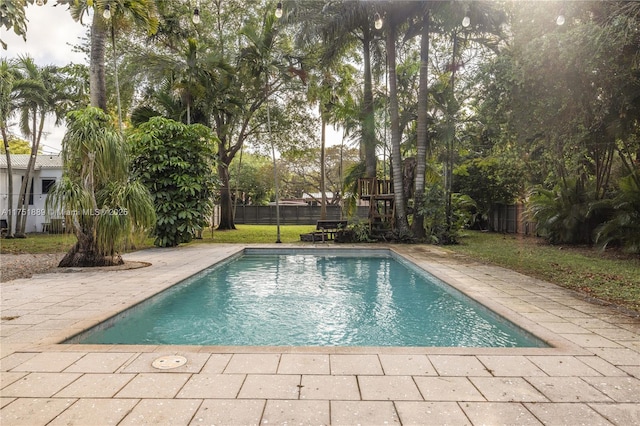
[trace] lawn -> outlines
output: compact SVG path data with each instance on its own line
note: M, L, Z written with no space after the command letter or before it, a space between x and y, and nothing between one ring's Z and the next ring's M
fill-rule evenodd
M541 239L509 235L466 231L463 236L459 245L444 247L447 249L467 256L475 260L501 266L572 289L579 291L586 295L610 302L640 313L640 257L624 255L614 252L601 253L594 249L547 245ZM45 253L66 252L75 242L75 236L68 234L63 235L32 235L26 239L0 239L0 253ZM237 225L238 230L232 231L204 230L202 239L195 240L188 244L225 243L274 243L276 239L276 227L261 225ZM315 231L314 225L282 225L280 238L283 243L300 243L300 234ZM137 250L153 246L153 240L149 238L143 243L138 245Z
M613 303L640 312L640 258L610 251L603 253L591 248L560 245L552 246L537 238L516 236L509 234L474 232L466 231L460 244L446 247L452 251L466 255L476 260L501 266L572 289L577 290L587 295Z

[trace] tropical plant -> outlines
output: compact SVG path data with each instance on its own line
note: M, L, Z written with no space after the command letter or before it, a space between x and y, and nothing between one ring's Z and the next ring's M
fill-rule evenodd
M26 213L29 200L28 195L31 191L32 175L44 129L45 120L48 115L54 114L56 126L61 123L66 102L62 88L63 84L58 73L58 68L54 66L39 67L32 58L27 56L19 58L17 65L20 75L20 80L14 83L15 98L15 110L20 116L20 130L24 136L31 139L31 150L29 159L19 192L17 210ZM25 231L27 215L22 213L16 220L15 236L21 238L27 237Z
M482 158L474 158L466 160L454 170L454 191L468 195L477 203L478 211L477 218L485 222L491 215L495 206L499 204L513 204L524 195L524 182L522 166L518 161L513 160L509 161L504 157L489 156Z
M595 199L592 192L581 180L568 180L566 185L559 184L552 190L548 190L541 187L535 187L530 192L527 204L527 214L531 220L536 222L536 229L539 234L544 237L552 244L568 243L573 244L587 244L591 242L591 236L594 226L589 217L589 206Z
M210 129L198 124L187 125L161 117L154 117L133 130L130 138L135 156L133 167L134 175L150 190L157 219L155 226L155 245L162 247L171 247L188 242L199 235L203 228L209 223L212 210L212 197L215 181L213 173L213 146L216 140Z
M365 177L375 177L377 164L376 149L377 143L375 131L375 111L372 69L374 63L375 41L378 33L374 26L374 17L376 13L376 7L373 3L362 1L346 1L344 2L327 2L322 8L321 14L326 17L320 24L320 31L324 45L322 62L326 64L343 59L347 53L352 51L354 45L361 47L363 76L363 87L359 107L359 131L362 160L366 163Z
M8 185L7 226L8 224L7 237L13 237L13 212L13 171L11 159L11 152L10 137L8 133L8 122L9 118L13 113L15 106L12 101L13 97L15 81L20 78L20 74L17 69L14 61L9 61L3 58L0 62L0 132L2 135L4 151L6 157L7 167Z
M151 34L156 33L158 26L158 21L156 13L156 0L57 0L57 4L68 5L73 19L82 23L84 16L91 13L92 17L90 43L90 104L103 110L107 111L107 97L105 67L105 56L107 39L111 36L114 48L114 62L116 57L115 46L115 28L131 20L143 27ZM110 20L113 15L114 21Z
M155 215L150 194L141 182L130 178L130 150L108 115L97 108L89 107L83 110L73 111L67 115L68 129L62 142L62 153L64 168L62 179L54 185L47 198L47 209L52 216L64 214L68 225L72 227L77 238L77 242L61 261L59 267L78 266L105 266L122 264L121 251L133 237L149 231L155 222Z
M640 173L636 173L622 178L619 182L617 195L612 199L608 199L592 205L590 209L598 209L607 208L612 210L612 218L599 226L596 230L595 242L603 250L613 244L619 244L627 251L631 253L640 253Z

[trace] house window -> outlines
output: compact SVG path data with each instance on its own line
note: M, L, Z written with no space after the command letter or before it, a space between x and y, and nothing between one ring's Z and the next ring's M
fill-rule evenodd
M55 179L42 179L42 194L48 194L50 190L56 182Z

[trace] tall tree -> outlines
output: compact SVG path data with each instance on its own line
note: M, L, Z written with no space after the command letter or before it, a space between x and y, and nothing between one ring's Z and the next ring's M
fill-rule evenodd
M7 165L8 187L8 206L7 215L8 229L7 236L13 236L13 219L14 215L13 198L14 193L13 186L13 171L11 159L10 138L9 139L8 126L9 118L17 107L14 101L14 95L16 91L16 81L20 80L21 76L15 61L10 61L3 58L0 62L0 131L2 136Z
M136 234L147 232L155 225L155 213L149 192L139 181L130 179L130 156L129 147L108 116L98 108L91 107L72 112L67 117L68 128L62 142L62 151L64 170L62 179L55 184L47 199L47 208L64 212L72 227L78 241L60 262L59 267L80 266L105 266L122 264L121 252L127 240Z
M56 125L62 120L61 111L58 104L63 100L59 97L61 92L57 74L58 70L55 66L38 67L31 57L21 57L18 62L18 66L23 82L18 86L20 90L18 107L20 116L20 132L31 140L31 153L19 192L17 210L22 213L16 219L15 237L26 238L26 225L28 205L32 182L32 177L43 133L45 120L48 115L56 114Z
M106 44L111 30L115 31L115 25L119 25L129 19L146 29L151 35L158 29L158 20L156 14L156 0L57 0L57 4L68 5L73 19L82 23L84 15L89 14L89 10L93 11L92 16L90 46L90 99L91 105L100 108L105 112L107 109L107 97L105 67ZM111 16L115 16L118 20L116 24L111 22Z
M397 85L396 63L397 61L396 53L397 27L400 24L399 15L393 4L387 9L385 30L386 36L386 45L388 68L389 92L389 107L391 140L392 152L391 157L394 194L395 225L398 235L402 238L409 237L411 233L408 222L405 196L404 198L402 156L400 147L401 141Z
M330 17L323 25L322 31L325 45L324 63L343 59L343 53L353 46L354 41L358 42L362 50L363 82L362 102L360 115L361 135L361 148L366 166L366 177L376 177L377 160L376 151L377 141L375 131L375 110L372 71L373 58L372 51L374 47L376 32L373 19L376 13L376 6L371 2L356 0L358 1L334 2L329 2L322 9L322 14Z

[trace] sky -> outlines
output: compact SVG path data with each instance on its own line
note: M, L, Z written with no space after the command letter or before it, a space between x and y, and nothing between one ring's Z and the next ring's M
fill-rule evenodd
M4 28L0 29L2 39L9 45L7 50L0 49L0 58L16 58L21 55L30 55L38 65L66 65L70 63L84 63L88 65L88 59L83 54L72 52L72 46L80 43L80 39L84 36L90 25L90 18L85 17L85 26L74 21L66 7L60 6L53 6L54 1L49 1L47 5L41 6L31 5L26 8L27 26L26 42L12 31L8 32ZM64 126L54 126L53 120L49 119L45 125L44 134L41 144L44 154L57 153L61 150L61 141L66 130ZM334 130L332 126L327 126L327 145L339 145L342 141L342 130Z
M27 22L27 38L26 42L12 31L7 32L3 26L1 37L8 45L7 51L0 48L0 57L5 58L16 58L22 55L30 55L38 65L66 65L70 63L86 63L86 59L83 54L73 52L71 45L79 43L79 38L83 37L88 27L74 21L66 7L59 6L54 7L51 0L48 5L40 6L32 5L27 7L26 12ZM55 127L52 120L48 120L45 126L43 139L41 143L44 153L56 153L60 151L61 141L65 131L65 127Z

